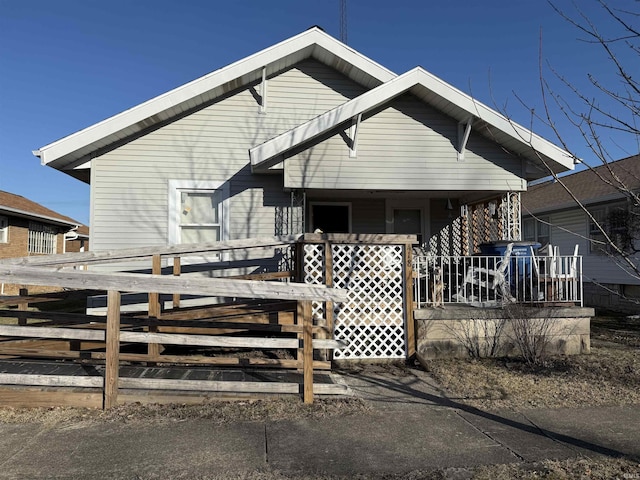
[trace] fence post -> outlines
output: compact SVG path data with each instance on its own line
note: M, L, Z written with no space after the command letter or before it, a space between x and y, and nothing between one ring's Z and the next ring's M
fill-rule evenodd
M26 303L20 302L18 305L18 312L24 312L28 311L29 306L27 301ZM22 326L27 325L27 319L26 314L21 314L18 319L18 325ZM28 297L28 288L19 288L19 297Z
M415 353L415 329L413 311L414 307L413 290L413 249L412 244L408 243L404 245L405 261L405 277L404 281L405 285L405 298L407 338L407 353L408 357L412 357Z
M304 245L301 239L298 242L294 244L294 252L295 264L294 268L295 274L295 282L305 283L304 280ZM304 364L303 351L300 347L300 343L303 342L303 332L297 332L297 338L299 342L299 347L296 352L296 358L298 365L298 373ZM297 303L297 310L295 320L297 326L303 326L303 311L299 300Z
M313 326L311 301L298 301L298 319L302 318L303 332L303 399L304 403L313 403Z
M150 322L155 324L149 325L148 330L150 333L154 333L158 332L157 320L160 318L161 307L158 293L153 292L148 294L149 306L149 310L148 315ZM161 275L161 256L157 254L153 255L152 264L152 275ZM151 357L158 357L160 353L160 346L156 343L148 343L148 355Z
M107 296L107 316L106 339L106 358L104 388L103 407L105 409L111 408L117 404L119 368L120 330L120 310L121 294L117 291L108 291Z
M179 257L174 257L173 260L173 275L176 276L180 276L181 274L181 258ZM180 294L178 293L174 293L173 296L173 308L176 309L180 307Z

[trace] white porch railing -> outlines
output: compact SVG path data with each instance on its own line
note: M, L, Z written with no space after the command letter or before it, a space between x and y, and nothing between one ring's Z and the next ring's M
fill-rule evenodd
M582 256L512 256L505 258L501 256L432 256L414 255L414 300L419 308L441 306L458 303L480 306L492 306L510 303L566 303L583 305Z

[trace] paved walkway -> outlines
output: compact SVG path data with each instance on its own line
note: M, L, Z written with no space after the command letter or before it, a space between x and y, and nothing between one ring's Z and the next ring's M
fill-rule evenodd
M400 376L383 368L365 373L340 375L339 380L373 405L373 413L316 420L273 421L215 425L203 420L141 424L111 424L49 427L41 424L0 424L0 478L243 478L252 471L281 472L286 475L323 473L337 475L396 473L443 468L470 467L484 464L538 461L549 458L561 459L581 455L630 455L640 458L640 409L633 407L561 409L535 409L518 412L485 412L444 398L426 373L412 370Z

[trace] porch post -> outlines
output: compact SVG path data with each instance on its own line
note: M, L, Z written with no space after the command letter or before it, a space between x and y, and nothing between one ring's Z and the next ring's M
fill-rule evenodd
M408 243L404 245L405 257L405 277L404 282L405 286L404 290L405 300L406 323L407 335L407 354L409 358L415 355L415 329L413 312L414 308L413 289L413 248L412 244Z
M333 264L332 247L330 241L325 241L324 246L324 251L325 269L324 273L325 281L325 285L330 288L333 287ZM332 301L326 301L324 310L325 318L324 325L326 329L321 338L332 338L334 329L334 305ZM326 350L322 352L323 360L331 360L332 350Z

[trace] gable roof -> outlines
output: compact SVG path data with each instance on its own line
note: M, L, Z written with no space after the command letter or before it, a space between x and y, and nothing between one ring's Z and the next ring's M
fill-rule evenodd
M304 32L172 90L100 122L40 148L33 153L42 163L75 176L82 176L73 170L129 138L208 103L224 94L262 78L262 70L264 66L268 77L310 57L334 68L365 87L372 88L395 77L394 73L332 37L318 27L313 27Z
M14 194L4 191L0 191L0 214L4 214L38 220L44 223L73 227L78 227L80 223L66 216L60 214L22 196Z
M251 165L254 170L267 167L282 160L279 156L290 150L323 134L358 115L374 109L379 106L406 92L410 92L426 103L460 122L466 122L473 119L472 129L476 130L511 151L540 166L539 154L558 172L573 169L573 157L566 151L507 118L421 68L417 67L331 110L255 147L250 150ZM539 173L531 179L549 175L545 168L541 168Z
M589 169L563 176L561 180L567 187L582 203L587 205L624 198L624 194L613 186L599 178L598 174L607 180L614 182L611 172L620 178L627 188L633 191L640 191L640 155L635 155L630 157L599 166L594 168L595 172ZM524 214L546 212L578 207L577 205L559 182L549 181L528 187L528 191L522 193L521 200Z

